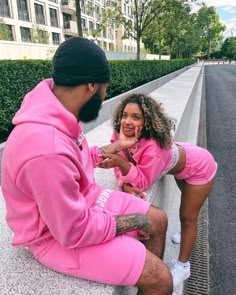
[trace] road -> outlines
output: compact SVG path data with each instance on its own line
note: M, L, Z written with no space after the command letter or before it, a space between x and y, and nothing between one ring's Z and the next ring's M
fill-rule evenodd
M218 170L215 182L214 187L208 199L209 226L210 276L210 291L209 295L236 295L236 65L213 65L205 67L206 87L206 113L207 147L214 156L218 164Z

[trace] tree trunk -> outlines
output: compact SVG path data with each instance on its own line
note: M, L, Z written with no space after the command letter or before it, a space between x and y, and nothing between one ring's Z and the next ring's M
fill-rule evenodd
M76 17L77 21L78 35L81 37L83 37L82 25L81 16L81 11L80 0L75 0L76 8Z
M207 58L210 59L211 43L211 42L212 41L208 40L207 54Z
M159 38L159 60L161 60L161 40Z
M137 45L137 54L136 59L139 60L140 60L140 38L138 35L136 40L137 42L136 41Z
M170 60L172 57L172 49L173 41L174 40L170 41L169 47L170 55Z

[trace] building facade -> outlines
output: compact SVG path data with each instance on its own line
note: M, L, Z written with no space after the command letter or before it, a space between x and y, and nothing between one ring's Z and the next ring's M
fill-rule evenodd
M0 26L4 27L5 33L8 41L13 41L20 43L46 44L51 46L58 45L66 39L78 35L76 16L75 0L0 0ZM124 39L125 31L123 26L116 27L111 20L105 28L101 29L101 11L107 3L105 0L81 0L81 11L82 25L84 36L90 38L106 51L136 52L136 42L131 38ZM108 4L112 6L121 5L123 16L133 21L131 8L134 0L118 0L120 1L111 0Z

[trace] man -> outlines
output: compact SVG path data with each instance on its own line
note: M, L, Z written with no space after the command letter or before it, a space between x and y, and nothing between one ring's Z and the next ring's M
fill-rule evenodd
M152 206L147 202L123 192L104 189L95 182L93 170L102 153L115 153L127 144L125 139L101 148L96 147L88 148L87 142L83 134L80 121L87 122L96 118L105 96L107 84L110 78L109 66L104 53L96 44L84 38L74 37L61 44L57 50L53 59L53 79L44 80L25 96L21 107L13 119L14 129L8 139L4 150L2 168L2 189L7 208L7 221L14 234L13 246L26 246L36 259L49 268L69 275L114 285L138 286L143 294L171 294L172 286L171 274L162 260L164 250L167 219L163 211Z

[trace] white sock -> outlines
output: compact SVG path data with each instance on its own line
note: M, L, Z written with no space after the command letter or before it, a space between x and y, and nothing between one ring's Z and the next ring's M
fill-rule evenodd
M181 262L180 260L177 260L177 264L182 267L185 268L189 266L189 261L185 262Z

